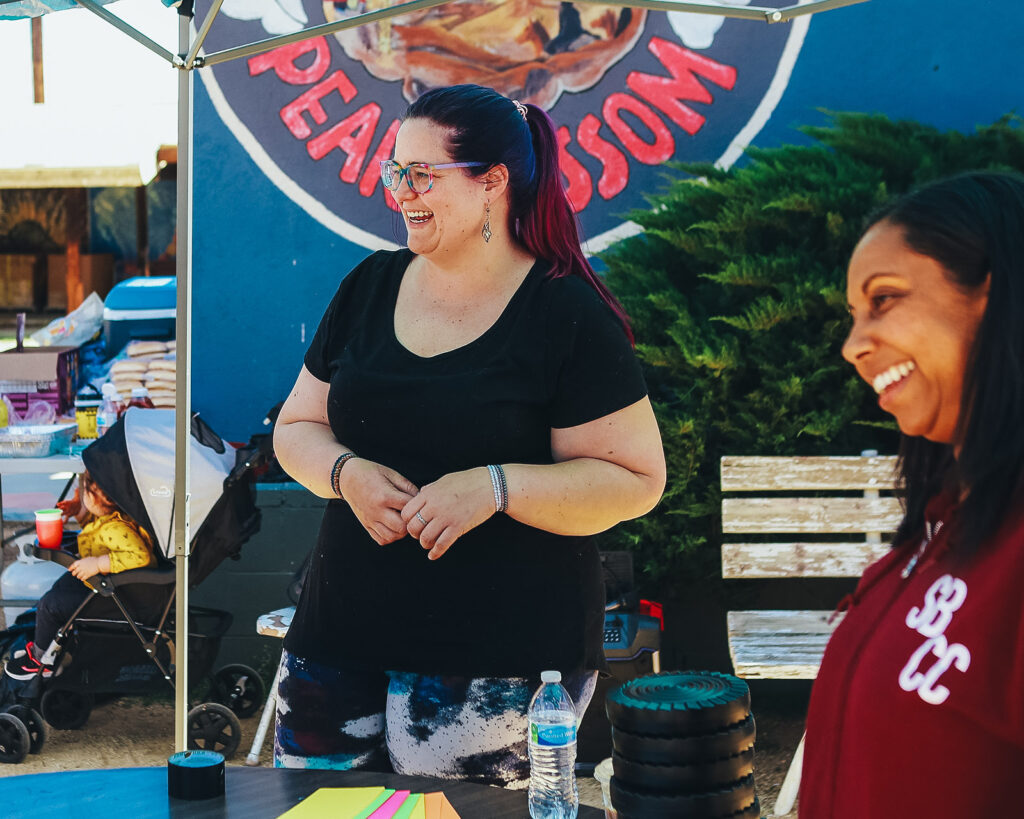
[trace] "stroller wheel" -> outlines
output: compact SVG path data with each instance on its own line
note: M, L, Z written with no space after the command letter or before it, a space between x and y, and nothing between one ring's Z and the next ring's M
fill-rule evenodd
M188 748L215 751L220 753L227 759L231 758L237 749L241 739L241 727L237 717L228 707L217 703L204 703L190 710L188 717Z
M21 763L29 752L31 742L28 730L19 718L9 713L0 713L0 762L14 764Z
M48 724L57 730L73 730L83 727L88 720L93 706L94 699L91 694L59 689L50 689L43 694L40 704L40 710L43 717Z
M265 698L266 690L262 678L254 669L242 664L234 664L223 667L213 675L212 697L214 701L228 707L240 718L245 718L253 715L259 710Z
M44 718L33 708L18 703L7 708L8 713L18 718L25 726L28 731L30 741L29 754L35 754L40 753L47 739L47 729Z

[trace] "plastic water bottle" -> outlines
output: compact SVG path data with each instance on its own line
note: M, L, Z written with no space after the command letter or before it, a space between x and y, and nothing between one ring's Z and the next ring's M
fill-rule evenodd
M542 684L532 699L528 710L530 771L529 794L529 812L532 819L574 819L578 811L578 793L575 776L575 764L577 745L577 717L574 705L568 693L561 684L561 674L557 671L544 671L541 676Z
M97 413L96 423L97 425L97 437L102 437L114 424L117 420L118 416L118 406L120 399L115 386L110 382L103 384L102 391L103 401Z

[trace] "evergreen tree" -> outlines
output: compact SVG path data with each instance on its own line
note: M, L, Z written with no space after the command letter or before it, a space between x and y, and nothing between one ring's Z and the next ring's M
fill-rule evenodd
M747 164L724 171L703 163L670 165L668 190L650 197L651 208L629 214L644 232L615 245L601 256L609 268L605 279L630 315L665 444L669 478L665 495L657 510L604 536L602 548L631 548L650 589L719 575L720 507L719 462L722 455L856 454L867 448L894 453L899 439L893 419L878 409L874 394L841 358L840 349L848 328L844 270L868 214L892 196L929 180L972 169L1024 169L1024 129L1019 118L1009 116L970 135L870 115L835 114L830 126L803 128L818 144L749 150Z

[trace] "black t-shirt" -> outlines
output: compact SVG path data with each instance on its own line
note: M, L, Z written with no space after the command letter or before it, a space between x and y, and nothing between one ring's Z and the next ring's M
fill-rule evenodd
M328 418L335 437L362 457L393 468L420 487L454 471L498 463L551 464L550 429L571 427L599 418L639 401L647 393L639 366L619 321L587 283L578 277L548 278L546 263L536 263L495 323L474 342L426 359L404 348L394 333L395 304L401 280L414 254L406 250L374 253L346 276L325 314L304 360L311 375L329 384ZM376 545L343 501L331 500L327 506L303 593L284 645L290 652L346 670L395 670L471 676L526 676L548 668L568 671L603 668L603 583L598 553L591 538L559 536L496 514L463 536L436 562L411 536L384 546Z

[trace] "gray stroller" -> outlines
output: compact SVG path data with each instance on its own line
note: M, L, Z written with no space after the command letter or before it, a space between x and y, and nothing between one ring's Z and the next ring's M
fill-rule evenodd
M132 408L103 436L82 452L85 466L104 493L151 535L157 554L157 566L89 578L94 591L59 630L51 646L43 647L53 659L51 676L41 672L25 682L3 675L0 697L0 762L20 762L27 753L39 753L46 739L46 724L59 729L79 728L86 724L97 695L139 694L174 685L175 639L173 536L174 410ZM194 414L192 421L190 528L193 532L189 584L196 587L226 558L238 559L242 545L259 529L260 515L255 503L253 475L263 456L256 446L235 451ZM265 685L256 671L244 665L230 665L211 675L221 639L233 621L230 612L190 606L188 635L190 685L207 679L212 700L191 709L188 720L188 745L232 756L242 738L238 717L254 714L264 699ZM35 627L31 609L5 632L0 632L0 651L10 657L31 635ZM64 550L49 556L67 566L75 559L73 538ZM102 616L90 616L90 609L102 609ZM115 604L95 605L99 597ZM145 603L130 606L126 598Z

